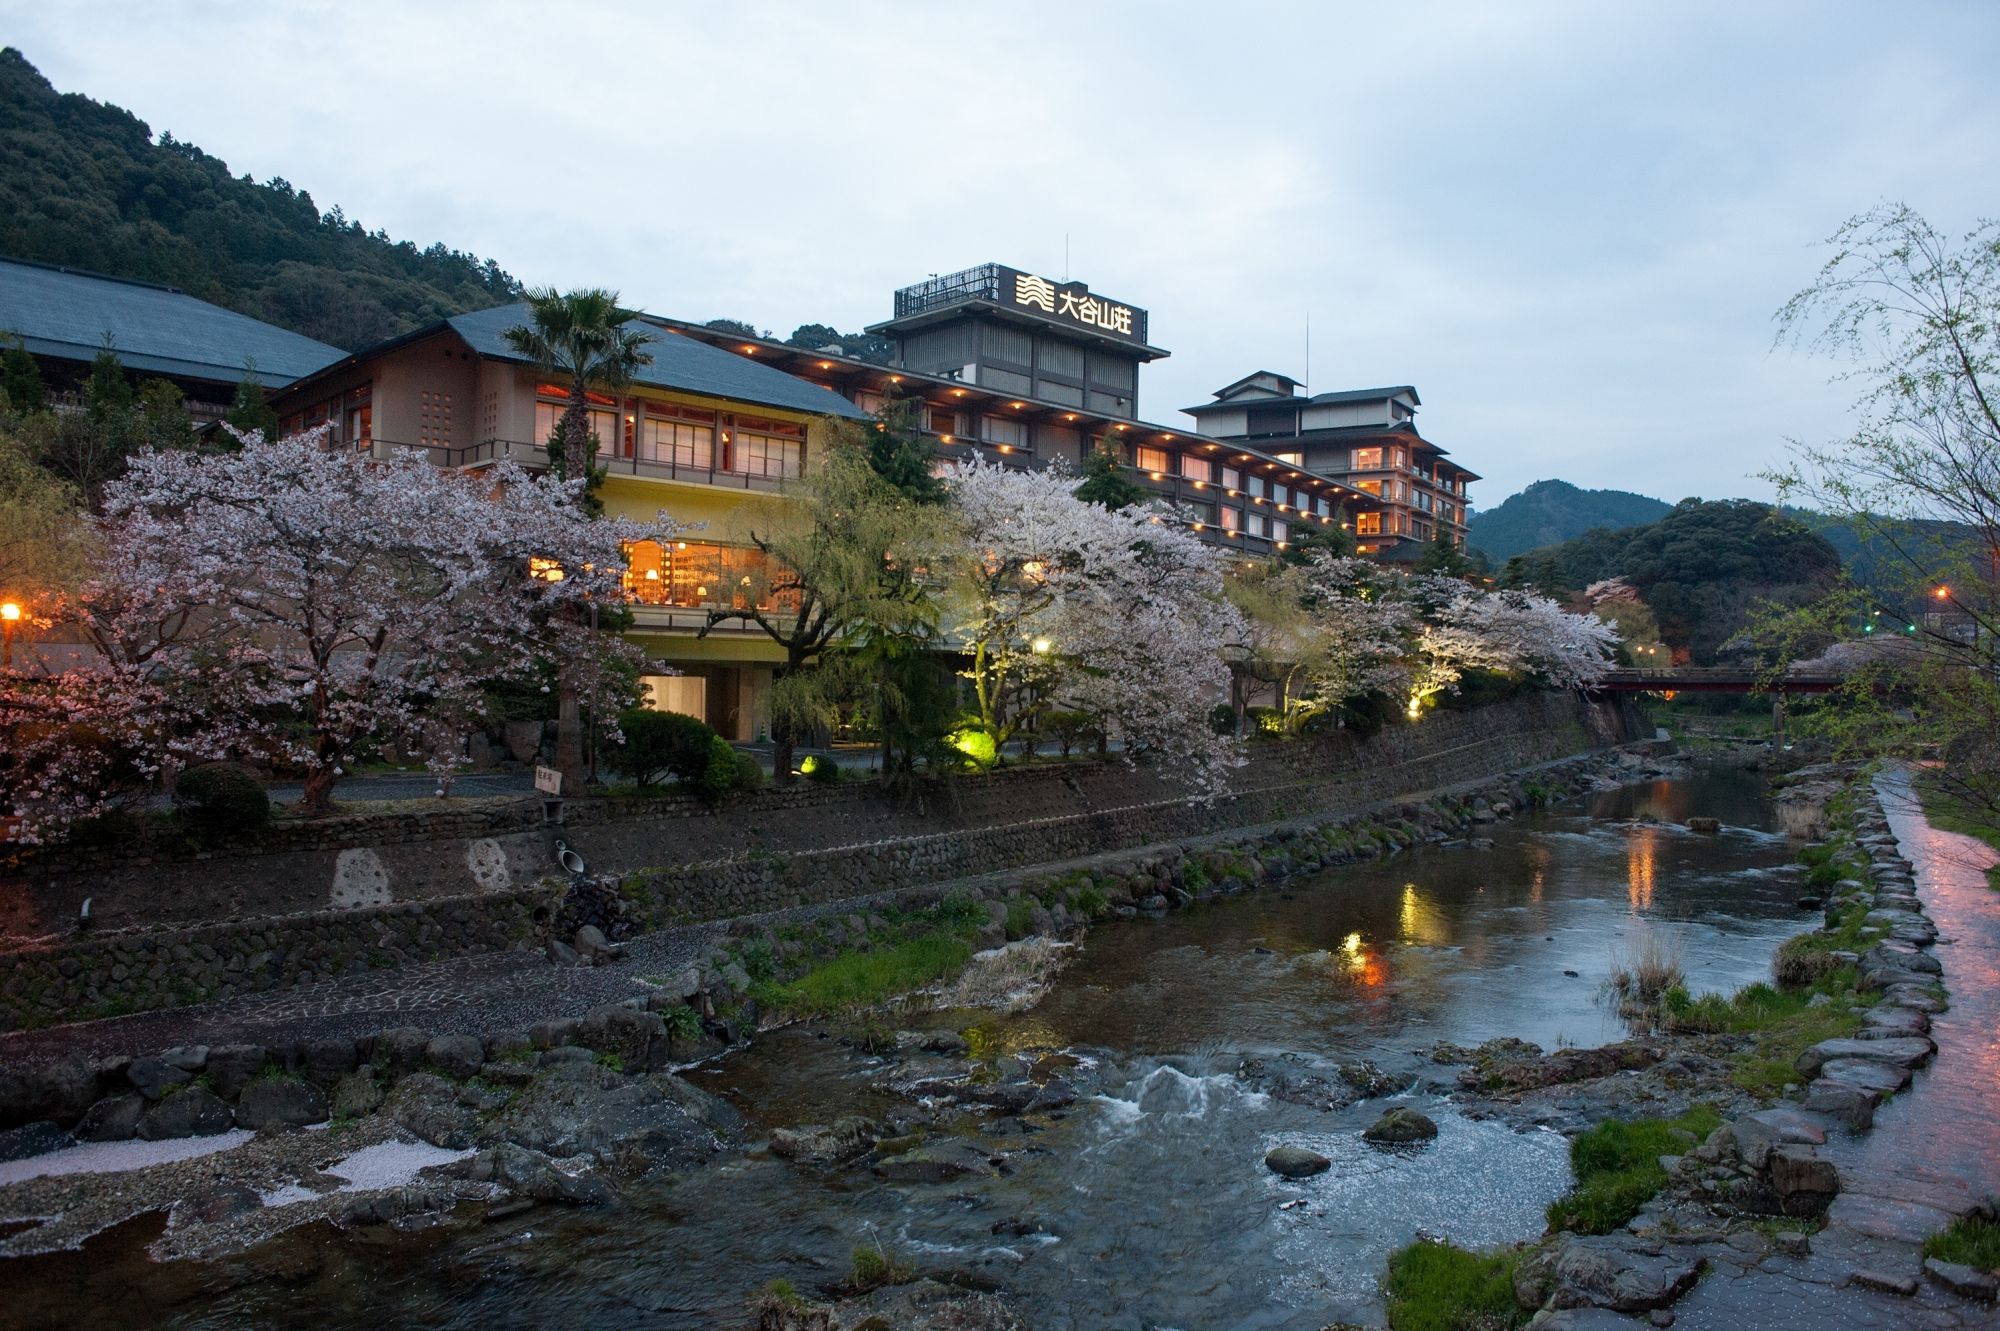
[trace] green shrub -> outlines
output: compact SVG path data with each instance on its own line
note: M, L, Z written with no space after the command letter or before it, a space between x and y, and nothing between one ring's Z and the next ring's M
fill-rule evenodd
M703 782L716 732L698 718L675 712L636 708L621 713L617 722L625 741L609 758L614 769L643 786L668 777L690 784Z
M1209 717L1210 726L1214 733L1221 736L1232 736L1235 732L1235 709L1231 703L1219 703L1212 708Z
M659 1014L670 1037L682 1041L690 1041L699 1037L702 1030L700 1015L696 1009L684 1003L665 1009Z
M698 789L703 799L711 803L718 803L737 787L738 775L737 751L725 740L711 732L707 761L699 779Z
M762 767L755 755L747 751L737 750L735 756L734 788L739 791L756 790L764 784L765 776Z
M1500 1331L1521 1325L1525 1318L1515 1299L1512 1276L1519 1255L1511 1250L1490 1254L1474 1254L1444 1242L1421 1240L1391 1254L1386 1285L1388 1322L1393 1331Z
M843 775L839 766L832 758L818 755L808 755L802 760L799 770L808 780L816 784L828 785L837 784L841 781Z
M868 1006L893 996L915 990L956 974L971 958L971 945L960 936L933 934L911 938L889 947L842 954L810 970L788 985L767 987L762 991L772 1006L801 1015L824 1015Z
M176 778L173 795L176 815L195 831L206 836L230 836L252 831L268 823L271 803L260 780L238 764L219 762L190 767Z

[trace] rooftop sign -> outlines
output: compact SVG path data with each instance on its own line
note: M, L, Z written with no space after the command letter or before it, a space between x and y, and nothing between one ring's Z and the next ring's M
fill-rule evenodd
M896 293L896 315L899 319L970 301L988 301L1016 311L1143 346L1147 339L1147 311L1092 294L1083 282L1060 282L997 264L985 264L903 288Z

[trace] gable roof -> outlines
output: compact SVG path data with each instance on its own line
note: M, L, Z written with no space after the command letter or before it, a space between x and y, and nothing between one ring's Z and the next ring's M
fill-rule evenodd
M1294 391L1301 382L1289 376L1266 370L1259 370L1251 373L1215 391L1213 395L1220 402L1228 401L1242 390L1255 386L1268 386L1258 381L1269 381L1268 385L1280 399L1295 396Z
M653 361L633 375L633 384L705 395L804 413L867 420L872 418L834 391L678 333L662 322L641 314L625 325L649 337L646 349ZM450 317L446 322L478 356L524 364L532 363L507 343L504 330L530 322L530 307L524 301Z
M280 387L346 357L344 350L190 296L174 288L19 260L0 258L0 330L17 334L32 355L89 362L104 348L107 334L120 361L129 369L232 384L244 379L247 364L254 361L254 376L267 387Z

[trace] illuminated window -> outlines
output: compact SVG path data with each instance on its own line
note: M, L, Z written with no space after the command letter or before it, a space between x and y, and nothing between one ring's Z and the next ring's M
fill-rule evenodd
M644 423L639 460L681 468L708 470L715 466L716 425L714 412L649 403Z
M957 412L951 410L932 407L927 409L925 415L926 427L931 433L956 435L959 431Z
M1242 514L1240 510L1233 507L1225 506L1220 509L1220 520L1222 528L1229 531L1241 530Z
M1272 455L1279 461L1294 467L1304 467L1304 453L1296 451L1288 452L1277 452Z
M1209 459L1192 454L1184 454L1180 460L1180 471L1182 476L1196 481L1211 482L1214 478L1214 465Z
M1354 482L1355 488L1363 492L1379 496L1383 493L1383 482L1378 479L1365 479Z
M1221 470L1221 484L1227 489L1240 489L1242 485L1242 477L1238 468L1225 466Z
M1134 451L1134 465L1141 470L1152 472L1167 472L1171 470L1171 457L1167 450L1161 448L1146 446L1137 446Z
M1380 469L1383 465L1383 450L1379 447L1372 448L1357 448L1352 451L1352 468L1359 470L1367 470Z
M1355 531L1357 535L1379 535L1382 531L1381 516L1380 512L1365 512L1357 515L1355 521Z

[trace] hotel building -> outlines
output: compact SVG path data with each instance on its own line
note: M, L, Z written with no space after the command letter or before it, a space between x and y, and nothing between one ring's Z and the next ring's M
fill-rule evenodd
M684 673L650 678L656 704L702 717L728 739L757 739L768 721L762 705L780 652L760 631L731 622L702 637L708 611L734 603L758 554L726 540L731 512L750 494L782 491L823 443L829 419L868 420L892 396L908 401L946 461L979 457L1013 467L1081 466L1093 448L1111 451L1144 489L1175 504L1200 538L1251 560L1280 553L1301 531L1351 521L1350 512L1379 512L1375 494L1308 466L1298 450L1274 451L1266 441L1148 424L1138 414L1138 368L1169 353L1149 343L1147 311L1091 292L1085 287L989 263L897 291L892 318L868 330L892 340L888 365L642 313L630 325L648 336L652 361L629 385L592 394L592 421L608 476L601 492L607 511L647 521L662 510L680 523L704 525L668 550L647 542L631 551L626 581L636 620L630 634L653 659ZM420 448L440 466L477 467L508 457L528 468L547 466L545 443L566 403L566 386L548 382L504 340L505 329L529 322L526 303L458 316L357 353L300 380L275 397L286 431L327 426L339 446L384 456L394 448Z
M1441 532L1463 546L1468 524L1468 486L1480 477L1449 459L1445 449L1421 437L1414 419L1420 404L1416 388L1406 385L1301 396L1295 379L1261 370L1216 391L1215 401L1183 409L1212 437L1265 451L1292 465L1335 480L1365 496L1355 503L1352 518L1358 551L1395 562L1410 559Z

